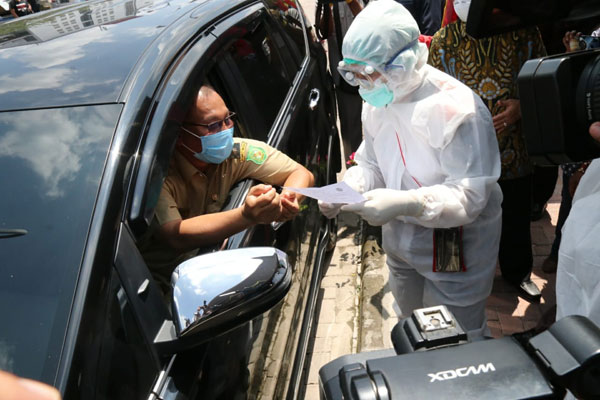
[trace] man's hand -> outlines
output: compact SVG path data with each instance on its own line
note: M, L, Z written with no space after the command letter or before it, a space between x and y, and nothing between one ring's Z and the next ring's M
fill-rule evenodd
M504 110L493 117L493 124L495 129L497 133L501 133L505 130L510 126L518 122L521 118L520 101L517 99L507 99L505 100L499 100L497 104L500 107L504 108Z
M272 186L263 184L259 184L251 188L242 207L242 215L253 223L256 224L264 224L269 223L278 219L281 213L280 197Z
M281 213L277 221L280 222L284 222L292 219L299 213L300 209L299 203L295 193L288 191L284 190L280 196L281 204Z
M562 40L563 44L565 48L566 52L572 52L580 50L579 45L579 38L581 34L581 32L577 32L573 30L571 31L567 31L564 36Z

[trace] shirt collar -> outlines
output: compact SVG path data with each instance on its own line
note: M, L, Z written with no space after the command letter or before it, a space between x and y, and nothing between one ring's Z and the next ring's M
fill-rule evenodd
M205 175L202 171L198 170L194 165L189 162L185 156L176 150L174 159L177 170L179 171L184 181L188 181L196 175L196 174Z

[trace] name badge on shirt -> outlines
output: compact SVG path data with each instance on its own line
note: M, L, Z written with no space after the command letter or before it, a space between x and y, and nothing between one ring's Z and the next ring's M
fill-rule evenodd
M433 242L434 251L433 256L433 272L457 272L466 271L466 267L464 263L463 255L462 236L462 226L451 228L435 228Z

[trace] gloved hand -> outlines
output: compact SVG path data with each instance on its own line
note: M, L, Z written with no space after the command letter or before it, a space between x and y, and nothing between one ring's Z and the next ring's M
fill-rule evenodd
M363 170L355 166L348 169L345 174L343 180L349 186L353 189L360 193L364 192L365 180ZM319 200L318 205L321 212L324 216L330 219L335 218L338 214L343 204L338 204L326 203Z
M335 218L338 214L343 204L333 204L324 202L320 200L318 202L319 209L323 215L329 219Z
M383 225L398 216L418 216L422 214L424 209L424 197L413 191L404 191L384 188L368 191L362 195L368 200L366 202L344 205L341 210L354 212L358 214L370 224L376 226Z

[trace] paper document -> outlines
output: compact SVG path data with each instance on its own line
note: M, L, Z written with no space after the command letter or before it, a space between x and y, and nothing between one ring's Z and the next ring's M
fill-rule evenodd
M298 193L327 203L336 204L352 204L362 202L366 200L362 195L353 189L344 182L341 182L321 187L312 187L304 188L284 187L287 189Z

